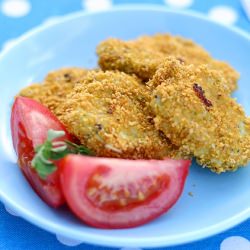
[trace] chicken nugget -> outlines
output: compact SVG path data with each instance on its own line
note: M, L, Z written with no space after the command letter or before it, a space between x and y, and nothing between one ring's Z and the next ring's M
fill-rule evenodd
M61 106L61 120L65 125L70 133L77 137L81 143L94 152L97 156L126 158L135 159L145 159L171 157L178 157L178 152L174 146L169 143L168 139L157 131L152 123L152 118L147 104L150 99L149 92L145 86L138 78L126 74L122 72L100 72L90 71L84 79L74 87L74 89Z
M153 89L153 96L151 102L151 106L155 115L155 126L160 130L170 139L172 143L180 147L180 150L187 154L193 155L202 166L210 168L213 171L218 173L235 170L240 166L248 164L250 153L250 120L246 116L241 106L232 98L226 93L223 86L226 81L218 71L212 70L206 65L199 66L189 65L184 65L174 58L168 58L158 70L153 78L148 84L149 88Z
M207 51L200 46L190 40L176 36L172 36L168 34L159 34L152 36L142 36L135 40L128 41L124 41L117 39L108 39L102 42L97 48L97 53L99 57L99 65L104 70L119 70L131 74L135 74L144 81L151 79L161 63L162 63L167 56L173 56L183 63L188 64L193 64L197 66L203 64L207 64L209 68L219 70L223 75L226 80L227 85L230 92L234 91L237 87L237 82L239 75L231 66L224 62L219 61L212 58Z
M76 83L86 75L87 70L79 68L62 68L64 69L57 70L49 73L42 84L33 84L25 88L20 91L19 95L22 96L28 97L37 101L48 107L55 115L60 116L57 108L65 99L67 95L73 88Z

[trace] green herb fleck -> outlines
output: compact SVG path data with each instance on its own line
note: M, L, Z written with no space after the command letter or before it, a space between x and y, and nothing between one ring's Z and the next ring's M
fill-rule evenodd
M53 162L61 159L67 155L70 154L93 155L91 151L87 148L81 145L79 145L67 140L61 141L60 140L54 141L53 140L61 138L65 135L65 131L58 131L50 129L48 132L47 139L43 144L36 147L35 150L36 153L31 163L32 167L36 170L38 174L42 179L46 179L48 175L49 175L56 171L57 167Z

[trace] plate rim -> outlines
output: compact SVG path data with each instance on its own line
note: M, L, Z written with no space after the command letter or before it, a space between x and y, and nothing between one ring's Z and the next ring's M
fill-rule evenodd
M12 200L10 199L0 190L0 201L2 201L4 205L11 209L27 221L48 232L78 241L80 240L82 243L86 243L103 246L114 247L141 247L146 248L171 246L185 244L204 239L212 236L228 229L250 218L250 207L237 214L236 215L221 222L204 229L182 234L179 234L170 238L167 236L144 238L143 237L134 239L117 236L114 240L112 236L106 236L96 235L95 233L83 232L77 234L73 231L69 232L52 222L45 220L41 217L32 216L32 212L21 207ZM160 12L176 14L192 17L215 24L233 32L234 33L245 38L250 42L250 35L245 31L233 26L229 26L222 24L210 19L205 15L192 10L187 11L170 9L166 6L151 4L121 4L106 10L90 11L79 11L57 17L57 19L50 23L43 23L40 25L33 28L19 37L15 39L11 46L2 50L0 53L0 61L14 48L19 44L41 32L49 28L66 22L75 19L87 16L95 15L99 13L110 13L120 11L145 11Z

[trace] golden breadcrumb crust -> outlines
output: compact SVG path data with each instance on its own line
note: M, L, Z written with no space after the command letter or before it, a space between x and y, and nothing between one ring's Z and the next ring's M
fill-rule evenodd
M86 77L79 83L75 86L73 91L68 96L61 106L61 114L60 118L70 132L78 138L82 144L86 146L93 151L97 156L114 157L136 159L145 159L169 157L178 157L178 151L169 142L164 135L160 134L154 127L148 107L146 104L150 99L149 92L139 79L121 72L101 72L89 71Z
M119 70L131 74L135 74L144 81L148 81L154 74L160 65L167 56L173 56L181 62L185 64L193 64L197 66L203 64L207 64L209 68L218 70L223 73L224 78L226 79L226 83L230 92L234 91L237 87L237 82L239 75L231 66L224 62L213 59L202 47L191 41L177 36L172 36L168 34L159 34L152 36L142 36L135 40L128 41L124 41L117 39L108 39L100 43L96 50L99 57L99 65L104 70Z
M209 69L206 65L201 66L185 65L173 58L168 58L158 70L148 85L150 89L154 89L151 104L152 109L155 114L155 124L158 129L164 132L165 135L186 154L194 155L199 163L217 173L228 171L235 170L239 167L248 163L250 154L250 120L246 116L241 106L232 98L228 94L223 86L226 81L221 74L214 70Z
M51 72L47 76L42 84L33 84L21 90L19 94L21 96L28 97L36 100L46 106L56 115L60 115L57 110L57 107L65 100L66 96L73 88L76 82L78 82L81 78L85 76L87 72L87 70L79 68L65 68Z

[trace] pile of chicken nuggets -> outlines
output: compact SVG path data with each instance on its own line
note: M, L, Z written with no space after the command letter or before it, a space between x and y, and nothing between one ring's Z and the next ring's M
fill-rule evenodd
M231 93L237 89L238 73L227 63L213 59L208 52L198 45L190 40L167 34L158 34L153 36L141 36L135 40L127 41L111 38L100 43L97 48L97 54L99 58L99 68L93 70L78 68L65 68L49 73L43 83L34 84L23 89L19 95L34 99L48 107L66 127L70 133L77 137L82 144L92 150L96 156L135 159L191 158L195 157L197 161L202 167L206 167L217 173L235 170L247 164L250 158L250 119L246 116L242 107L231 97Z

